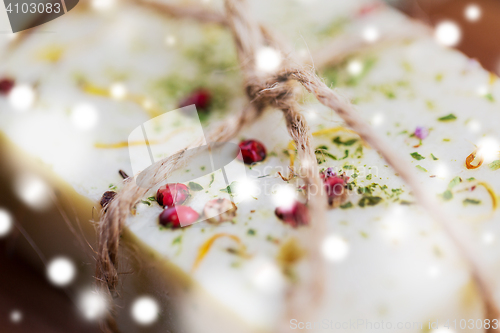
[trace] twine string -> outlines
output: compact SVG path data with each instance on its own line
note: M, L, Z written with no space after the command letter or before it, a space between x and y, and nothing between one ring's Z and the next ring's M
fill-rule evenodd
M250 101L250 105L237 114L216 126L207 137L209 142L226 141L232 139L244 126L254 122L268 106L282 111L290 135L295 142L301 162L301 173L307 186L323 187L312 145L312 135L296 99L301 92L297 83L316 97L319 102L333 110L366 142L380 153L387 162L411 188L417 201L443 228L458 249L470 269L472 276L478 287L484 305L485 319L500 319L498 308L493 297L493 291L488 276L475 255L471 244L454 223L429 196L410 167L359 115L350 103L326 85L315 73L313 68L307 68L291 53L285 42L268 29L254 22L244 0L225 0L226 17L211 13L206 17L198 10L188 10L172 5L156 4L173 17L189 17L200 21L222 24L232 31L242 72L245 82L245 90ZM107 207L98 226L98 253L96 267L96 282L99 290L105 292L110 299L118 295L117 288L119 280L118 267L119 263L118 256L120 234L131 209L148 191L161 183L176 169L188 162L182 153L153 164L141 178L149 180L147 186L137 187L133 176L124 181L124 187ZM327 202L322 191L307 191L311 225L307 228L301 228L300 240L308 255L307 260L311 274L298 283L290 284L286 294L286 307L283 319L279 324L278 331L286 332L289 318L312 318L322 303L325 283L325 262L318 246L326 230L326 216ZM284 61L275 73L263 74L256 69L256 54L262 46L272 46L284 56ZM112 307L102 325L103 332L115 333L119 332ZM201 145L201 139L193 144L189 148ZM494 332L491 324L487 332Z

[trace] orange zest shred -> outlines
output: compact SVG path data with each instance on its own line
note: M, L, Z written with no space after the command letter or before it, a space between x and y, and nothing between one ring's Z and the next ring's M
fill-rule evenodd
M491 72L489 72L489 84L492 85L494 84L497 79L497 75Z
M193 265L192 271L193 269L193 271L197 269L209 251L216 240L220 238L227 237L235 241L239 246L241 251L244 252L246 248L245 247L241 241L240 238L234 235L225 233L219 233L211 237L206 241L202 245L199 249L198 251L198 255Z
M491 197L493 210L494 212L498 207L498 198L492 187L488 184L484 182L479 182L476 184L482 186L486 189L490 196Z
M345 132L354 134L358 135L358 133L352 130L341 126L337 126L337 127L323 129L312 133L313 136L318 136L335 133L338 132Z
M476 223L480 222L489 221L493 216L495 211L498 207L498 197L491 186L485 182L476 182L474 186L483 186L491 197L492 204L492 208L491 211L486 214L473 216L475 217L471 220Z
M148 108L143 106L144 102L147 100L145 97L128 93L124 98L124 100L130 101L142 106L148 114L152 118L153 118L163 113L164 111L154 108ZM112 97L108 89L96 86L86 82L82 84L82 90L87 93L93 95L104 97Z
M290 159L290 167L293 168L295 160L296 154L296 145L294 141L290 141L287 147L287 151L288 151Z
M131 146L136 146L147 145L146 141L134 141L130 142L126 141L121 141L123 142L113 143L108 144L106 143L95 143L94 146L95 148L104 149L112 149L125 148ZM175 130L170 133L165 137L159 140L153 140L149 139L148 141L149 145L155 145L164 143L171 139L172 137L185 130L186 129L180 128Z
M38 54L38 59L54 63L58 62L63 56L65 51L63 47L58 45L53 45L41 50Z
M107 143L95 143L94 146L95 148L106 149L112 149L125 148L131 146L135 146L146 145L146 141L131 141L133 142L122 141L122 142L106 144ZM169 137L168 137L161 140L148 140L148 141L150 145L154 145L162 143L168 141Z
M471 169L476 169L480 167L483 163L484 162L484 158L481 156L478 157L478 161L476 165L471 164L476 160L477 154L477 150L473 152L468 156L467 157L465 161L466 167L466 168L470 170Z
M93 95L108 97L110 97L109 90L92 85L88 83L84 83L82 86L83 91L86 93Z
M130 143L130 145L133 144L125 141L121 142L109 144L101 143L95 143L94 146L95 148L104 149L113 149L124 148L129 146ZM143 143L142 142L136 142L138 146L139 145Z

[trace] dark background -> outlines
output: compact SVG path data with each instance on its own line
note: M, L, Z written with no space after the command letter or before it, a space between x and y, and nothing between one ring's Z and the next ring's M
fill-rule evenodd
M51 285L43 274L26 263L16 254L16 244L23 236L14 228L11 234L7 238L0 240L0 331L8 333L27 332L47 333L52 332L71 332L75 333L84 332L98 332L96 325L89 325L78 315L76 307L64 291ZM500 31L500 0L409 0L396 2L395 6L408 14L433 26L443 20L454 20L462 29L462 39L456 48L469 56L478 60L487 70L500 74L500 44L497 39ZM464 14L465 8L471 4L478 4L482 9L482 16L477 22L470 22L465 19ZM10 314L15 309L20 310L23 317L19 323L11 323Z

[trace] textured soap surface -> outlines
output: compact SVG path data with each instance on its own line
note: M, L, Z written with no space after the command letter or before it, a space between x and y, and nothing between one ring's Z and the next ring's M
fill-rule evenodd
M44 26L56 33L31 35L15 49L4 52L0 70L14 76L18 83L36 84L37 97L33 108L25 112L14 111L7 98L0 98L0 128L14 144L45 163L82 195L98 202L103 192L110 189L120 190L119 168L132 173L126 142L131 131L154 116L141 105L146 99L156 103L155 111L166 112L177 108L179 100L199 85L209 87L216 98L212 114L201 119L204 127L242 108L246 104L231 38L222 28L169 20L145 9L124 5L112 17L89 11L75 11ZM430 36L386 45L349 58L339 66L319 69L326 82L352 101L360 113L412 167L424 186L469 234L494 277L498 272L498 245L484 242L485 236L497 233L498 214L492 211L492 198L482 185L470 190L478 182L486 182L495 190L500 188L500 176L486 163L476 171L465 169L465 159L482 140L497 140L495 129L500 119L496 97L500 92L499 84L475 62L455 51L440 47ZM336 261L328 264L325 304L316 319L343 322L354 320L426 323L437 318L481 318L481 306L464 263L439 226L416 205L408 188L376 151L364 145L357 135L344 130L314 137L321 168L334 167L349 175L353 188L345 206L327 212L328 232L342 238L347 252ZM272 186L285 185L275 172L286 169L290 159L285 151L290 140L281 112L269 110L256 123L246 128L233 140L258 139L266 146L269 155L264 162L246 170L247 177L257 183L260 193L245 201L239 200L236 219L216 226L204 222L177 230L159 227L158 216L163 209L155 202L146 198L156 194L153 189L136 208L136 214L127 219L127 227L137 240L189 275L219 303L245 322L271 330L282 311L283 279L299 278L308 269L307 264L299 260L292 265L293 276L277 274L285 267L281 259L300 232L276 218ZM381 35L400 25L411 31L413 22L385 7L366 6L369 1L303 1L274 1L271 6L260 1L252 4L256 17L279 30L299 52L316 49L342 33L361 35L367 26L379 27ZM343 126L342 121L331 111L320 105L309 96L303 99L303 108L313 131ZM217 197L225 187L220 174L216 174L213 183L210 176L197 181L203 190L195 192L188 203L200 212L208 199ZM97 108L99 119L96 127L86 131L75 128L71 115L75 107L84 104ZM113 82L122 82L139 101L116 100L106 94ZM219 235L202 261L197 262L202 244ZM421 140L414 134L418 126L430 133ZM164 129L158 128L155 139L164 139ZM234 252L242 243L245 254Z

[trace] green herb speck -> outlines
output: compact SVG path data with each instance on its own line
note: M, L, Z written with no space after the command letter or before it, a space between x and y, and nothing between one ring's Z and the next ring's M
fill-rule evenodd
M457 185L462 182L462 178L458 176L456 176L456 177L452 179L448 185L448 189L451 189Z
M410 154L414 159L419 160L425 159L425 157L424 157L417 152L414 152Z
M457 118L454 114L451 114L438 118L438 121L446 122L447 121L453 121L457 119Z
M477 205L481 204L481 201L479 200L467 198L463 200L463 204L466 205L470 204Z
M182 239L182 235L181 235L177 237L172 241L172 245L179 244L181 244Z
M342 205L340 205L340 208L343 209L348 209L353 207L353 204L350 202L348 202Z
M222 189L219 190L222 192L223 192L231 194L234 192L235 192L235 187L237 186L237 182L235 181L233 181L230 185Z
M453 195L451 191L450 190L446 190L442 195L443 199L446 201L448 201L452 199L453 197Z
M193 182L189 182L188 185L189 188L194 191L199 191L203 190L203 188L200 184Z
M500 169L500 160L496 160L492 162L488 165L490 169L494 171L495 170L496 170Z
M489 93L484 96L488 101L492 102L496 101L495 100L492 94L490 93Z
M344 141L341 141L340 137L337 137L332 140L334 144L341 145L350 146L354 144L354 143L358 141L358 139L352 139L342 142Z
M416 165L416 168L424 172L427 172L427 170L421 166L420 165Z
M358 205L361 207L370 206L374 206L378 204L383 200L381 197L373 196L364 196L358 203Z

